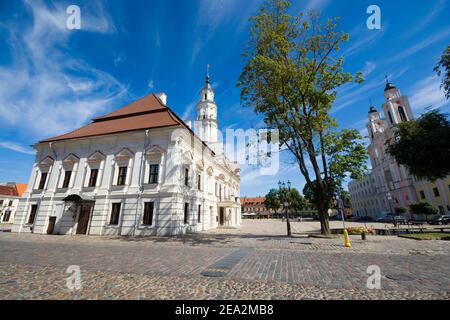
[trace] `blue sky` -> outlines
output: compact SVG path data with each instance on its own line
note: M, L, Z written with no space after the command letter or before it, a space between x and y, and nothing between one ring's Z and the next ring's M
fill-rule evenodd
M193 118L199 91L203 85L206 63L211 65L211 75L219 108L219 123L222 128L242 128L261 127L261 119L252 110L241 107L236 83L244 63L241 56L248 36L248 17L256 13L262 1L238 0L215 0L183 1L179 0L141 1L117 0L107 1L19 1L7 0L0 3L0 181L20 181L27 182L34 159L32 144L43 138L66 132L85 124L93 117L108 112L149 93L163 91L168 94L168 103L182 118ZM432 70L446 46L450 44L449 1L424 1L307 0L293 1L292 14L312 8L322 12L323 17L341 16L338 28L350 34L350 41L341 49L346 59L345 67L349 72L363 71L365 80L363 85L347 85L340 89L332 112L342 127L352 127L364 132L369 101L379 108L383 101L384 76L388 75L390 80L408 96L414 112L418 116L429 104L448 111L449 105L439 87L439 80ZM241 196L252 196L266 193L277 181L290 179L295 187L302 188L304 181L295 165L283 155L279 174L275 176L262 176L252 167L244 165L242 172ZM381 30L367 30L366 25L366 7L375 3L381 7ZM81 8L81 30L67 30L66 25L66 7L73 3Z

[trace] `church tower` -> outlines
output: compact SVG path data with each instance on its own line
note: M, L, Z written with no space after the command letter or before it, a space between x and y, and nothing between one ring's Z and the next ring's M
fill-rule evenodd
M211 145L215 144L218 140L218 131L217 110L217 106L214 100L214 91L212 87L210 82L209 71L209 65L207 65L207 69L206 73L205 84L200 93L200 100L197 104L196 110L197 114L195 124L195 131L200 138L207 143Z
M385 128L385 123L383 119L381 119L380 114L374 106L370 106L370 108L368 114L369 121L367 125L368 133L372 142L373 138L374 139L376 134L384 132Z
M399 89L389 82L386 75L386 85L384 91L384 95L386 100L383 106L386 121L388 126L392 127L397 124L405 121L409 121L413 119L413 115L410 107L408 98L406 96L402 96Z

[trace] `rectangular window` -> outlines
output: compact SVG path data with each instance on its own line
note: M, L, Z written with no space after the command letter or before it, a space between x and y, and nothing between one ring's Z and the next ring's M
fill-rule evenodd
M4 200L0 200L0 206L2 206L4 202Z
M34 205L31 206L30 215L29 214L28 224L33 224L35 220L36 215L38 207L35 203Z
M425 194L423 190L420 190L420 195L421 199L425 199L425 197L426 199Z
M72 172L73 171L70 171L66 170L65 173L63 182L62 187L63 188L68 188L69 186L71 176Z
M42 171L41 176L38 188L39 189L41 190L44 189L48 173L47 172L43 172Z
M98 173L99 169L91 169L90 171L90 175L88 185L88 187L95 187L97 183L97 181Z
M154 202L145 202L144 205L144 209L143 224L146 225L152 225L153 216L154 206Z
M10 217L11 213L11 210L6 210L4 214L3 221L4 222L9 222Z
M126 183L127 171L127 167L125 166L121 167L119 167L119 171L118 176L117 185L125 185Z
M437 187L435 187L434 186L433 191L435 197L439 197L440 195L439 191Z
M201 190L201 175L199 174L197 178L197 186L198 190Z
M159 169L159 165L157 164L152 164L151 166L150 164L150 169L149 182L150 184L154 184L158 183Z
M185 179L184 183L186 187L187 186L189 185L189 169L187 168L185 168Z
M189 203L185 203L184 206L184 224L188 224L189 218Z
M198 205L198 221L200 224L201 220L201 205Z
M110 219L110 225L118 225L119 221L120 211L121 205L120 201L119 203L112 203L112 207Z
M10 199L8 206L12 207L11 206L13 205L13 201L11 200Z

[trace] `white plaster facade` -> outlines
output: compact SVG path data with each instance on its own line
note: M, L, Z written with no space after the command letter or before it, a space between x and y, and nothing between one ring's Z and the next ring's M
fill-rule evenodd
M18 206L20 197L19 196L7 195L0 194L0 224L3 225L12 224L14 221L15 214Z
M117 235L156 235L169 236L205 230L222 226L238 227L241 222L239 197L240 187L239 165L230 162L221 154L214 153L209 146L185 126L168 126L163 127L62 140L46 143L37 143L34 147L37 153L27 189L20 201L12 231L23 232L63 234ZM206 142L214 145L216 136L208 133ZM167 96L159 95L160 101L165 106ZM214 93L208 82L205 87L213 97Z

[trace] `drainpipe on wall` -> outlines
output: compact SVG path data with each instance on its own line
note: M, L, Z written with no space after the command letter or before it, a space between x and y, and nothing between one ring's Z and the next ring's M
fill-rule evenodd
M147 149L149 142L147 141L149 134L149 129L145 130L144 144L139 171L139 178L138 182L139 190L137 197L136 209L134 222L133 235L134 237L136 234L137 224L137 220L139 209L139 205L141 197L143 192L142 179L141 174L142 176L142 170L144 163L145 154L145 150Z

